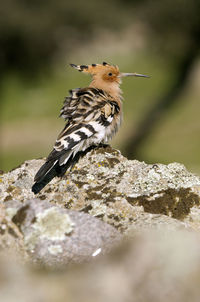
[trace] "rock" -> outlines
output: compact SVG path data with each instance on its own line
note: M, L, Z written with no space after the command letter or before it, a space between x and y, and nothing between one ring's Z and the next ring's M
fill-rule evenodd
M198 233L181 230L171 232L161 228L160 231L154 231L144 232L139 234L130 240L125 242L110 254L89 266L80 268L79 273L72 271L66 275L67 280L65 280L68 285L68 292L73 302L84 301L95 301L99 302L106 301L113 301L117 302L126 301L136 302L140 301L169 302L184 302L191 301L195 302L199 301L200 290L199 286L200 266L200 237Z
M5 250L9 253L12 254L14 250L16 255L19 257L23 257L21 258L25 260L28 259L28 254L27 256L26 250L24 246L23 236L14 222L13 223L10 216L7 212L4 205L0 203L0 251Z
M0 175L0 278L1 282L0 301L66 301L72 302L81 301L153 301L174 302L199 301L200 249L200 178L187 171L183 165L176 163L165 165L160 164L148 165L143 162L126 160L117 150L108 147L94 149L81 158L72 171L67 172L63 179L55 178L37 197L30 191L35 174L44 161L40 160L27 161L13 171ZM77 263L76 268L68 264ZM53 272L55 268L64 269ZM32 267L30 263L39 265Z
M199 233L191 232L184 230L166 232L161 229L160 231L151 231L138 234L130 240L126 241L108 254L98 258L90 263L70 267L65 271L58 271L49 273L49 270L36 269L29 265L22 265L21 262L13 257L12 260L7 255L0 253L0 278L1 282L0 301L7 302L17 301L24 302L46 301L57 302L83 302L94 301L98 302L111 301L119 302L123 301L139 302L137 301L172 302L198 302L200 294L199 280L200 272L200 242Z
M128 232L134 228L139 231L142 228L156 228L163 224L170 228L188 227L199 230L200 224L200 178L187 171L183 165L177 163L173 163L168 165L158 164L150 165L134 160L129 160L122 156L119 151L115 150L108 146L105 148L97 148L87 153L75 166L72 171L67 172L63 178L54 178L51 183L46 186L37 197L45 202L48 201L56 205L59 205L68 209L84 212L96 217L113 226L122 232ZM35 173L44 162L43 160L33 160L27 161L18 168L6 174L1 175L0 189L1 199L5 204L10 200L14 199L19 201L24 202L35 197L31 190Z
M88 261L100 254L104 254L117 244L121 238L120 233L113 227L103 222L96 218L81 212L68 210L51 204L47 201L43 201L36 199L31 199L26 202L20 207L16 206L15 201L9 202L7 209L7 211L15 213L12 219L13 224L17 225L23 236L24 240L24 247L34 261L38 264L44 265L48 267L60 267L72 263L79 263Z

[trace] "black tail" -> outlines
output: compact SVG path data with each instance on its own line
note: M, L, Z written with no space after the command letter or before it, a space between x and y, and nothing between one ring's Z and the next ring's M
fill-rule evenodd
M55 176L63 176L70 165L69 163L70 161L66 164L61 166L59 164L59 160L57 160L56 163L52 163L46 162L40 169L37 173L36 176L34 185L32 187L32 191L36 194L40 192ZM40 173L44 172L46 169L46 173L44 173L40 175ZM50 166L51 163L51 168Z
M72 158L73 156L71 155L68 160L66 164L60 165L59 163L60 159L63 155L67 155L71 153L70 152L65 150L59 151L53 150L49 155L46 161L40 168L36 174L34 179L35 183L32 187L32 191L36 194L40 192L55 176L63 176L66 171L73 163Z
M87 149L87 150L83 151L79 151L75 156L71 155L66 163L62 165L59 164L59 160L64 153L66 153L66 151L56 152L58 151L53 150L48 157L45 163L41 167L36 174L34 179L35 183L32 187L32 192L36 194L40 192L54 177L59 176L57 177L62 177L68 169L73 167L76 164L80 157L84 155L89 151L95 148L97 146L92 146Z

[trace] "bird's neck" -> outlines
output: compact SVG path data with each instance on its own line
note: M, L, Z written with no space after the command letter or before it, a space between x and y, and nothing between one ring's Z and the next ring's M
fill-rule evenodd
M114 98L117 99L121 99L122 92L120 88L118 83L114 82L110 83L106 83L105 81L101 80L96 81L98 80L93 79L89 87L91 87L103 90L104 91Z

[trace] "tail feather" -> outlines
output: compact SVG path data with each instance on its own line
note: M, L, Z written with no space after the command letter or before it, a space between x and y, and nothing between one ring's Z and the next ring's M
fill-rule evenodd
M65 164L60 164L59 159L62 155L63 157L63 152L57 152L55 153L54 151L51 153L44 164L39 170L35 176L34 182L35 181L34 185L32 187L32 192L36 194L40 192L54 177L59 176L57 177L62 177L68 169L73 167L78 161L80 157L84 156L87 152L97 147L95 146L90 146L90 147L85 150L86 151L81 151L77 152L75 156L72 153L69 158ZM55 157L53 156L53 152L54 152ZM59 155L58 157L58 153L60 153Z
M46 161L40 168L36 174L34 179L35 183L32 187L32 191L36 194L40 192L55 176L63 176L66 171L70 166L70 157L66 164L60 165L59 160L66 152L53 150L49 155Z
M70 166L71 167L73 165L73 161L71 157L66 164L60 166L59 161L57 160L53 163L46 162L39 170L36 175L34 184L32 187L32 191L36 194L40 192L54 177L59 176L57 177L62 177Z
M35 182L33 186L32 187L32 192L34 192L36 194L40 192L54 177L58 175L57 169L59 165L58 161L57 160L51 168L50 169L50 164L51 163L47 162L41 167L37 173L35 178ZM46 170L46 174L45 172ZM41 173L43 174L40 174Z
M43 179L46 174L48 174L48 172L50 172L58 161L59 160L54 160L56 161L46 161L45 164L42 165L36 174L34 178L34 181L37 182L38 182Z

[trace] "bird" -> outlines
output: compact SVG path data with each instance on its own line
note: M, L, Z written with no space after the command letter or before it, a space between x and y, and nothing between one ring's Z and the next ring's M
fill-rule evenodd
M103 62L102 64L80 65L70 64L70 66L83 73L91 76L91 82L88 87L69 90L70 95L65 98L63 106L60 112L60 117L64 118L66 123L64 128L59 135L54 145L53 149L46 159L45 163L41 167L36 174L34 178L34 183L32 187L32 192L37 194L56 176L62 177L68 169L72 167L76 158L83 152L90 147L108 143L119 129L122 121L122 92L120 88L122 78L131 76L148 78L147 75L135 73L121 73L118 66Z

